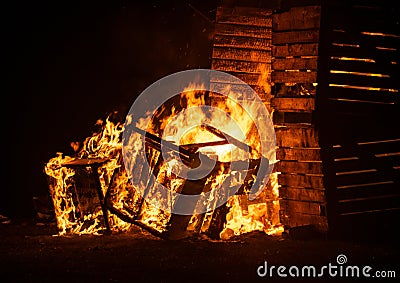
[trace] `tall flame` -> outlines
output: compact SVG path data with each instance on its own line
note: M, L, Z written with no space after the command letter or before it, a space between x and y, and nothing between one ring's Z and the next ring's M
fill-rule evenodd
M209 211L213 211L215 202L218 197L218 188L230 174L235 176L231 182L242 183L246 176L244 172L230 172L222 164L240 160L257 159L263 155L260 138L250 113L257 117L259 104L250 104L246 110L235 99L210 99L211 105L228 115L209 114L198 105L206 105L207 93L198 90L203 86L194 84L188 86L179 97L180 102L167 109L166 107L159 109L160 115L155 118L152 114L139 121L136 126L180 146L215 141L223 141L222 137L207 131L202 125L211 123L222 132L228 133L239 141L250 146L252 150L248 152L230 144L222 144L200 148L199 151L221 162L221 166L216 175L209 178L206 183L207 190L213 192L210 196ZM75 181L76 171L62 165L77 158L104 158L108 160L98 171L104 196L112 182L113 192L113 206L122 211L140 201L137 193L132 193L128 179L141 176L130 176L126 171L141 174L140 170L120 170L119 174L113 173L121 168L121 134L124 129L122 124L113 122L108 117L105 121L100 120L96 123L102 129L86 139L80 148L78 143L70 143L76 153L73 157L59 153L46 164L44 170L48 176L50 190L54 205L58 228L61 235L69 233L80 234L99 234L104 228L101 208L82 216L75 194ZM277 177L273 174L267 187L269 193L268 197L246 205L241 204L242 196L234 196L227 204L229 211L226 217L226 224L220 235L222 239L256 230L263 231L268 234L274 234L281 231L279 223L279 210ZM161 198L154 194L152 201L143 203L139 217L144 224L158 231L165 231L170 214L158 209ZM173 174L175 168L181 166L174 158L159 165L156 180L173 192L180 192L184 183L183 179ZM110 226L113 231L127 231L131 225L110 212L109 217ZM141 149L139 143L133 143L130 157L137 163L131 166L138 166L137 154ZM156 163L160 155L155 151L150 151L151 162ZM173 198L166 201L173 204ZM145 188L132 188L139 191ZM204 226L208 218L204 217ZM270 160L273 164L277 160ZM142 183L143 187L149 184Z

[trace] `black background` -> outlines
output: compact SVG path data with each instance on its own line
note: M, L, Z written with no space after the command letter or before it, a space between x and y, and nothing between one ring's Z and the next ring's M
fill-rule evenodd
M67 155L72 154L71 141L82 141L92 133L96 120L106 118L112 111L118 111L121 118L128 111L136 96L154 81L178 71L196 68L210 68L214 17L216 9L220 4L217 0L194 1L58 1L17 1L2 5L2 53L3 57L2 94L2 161L3 165L0 192L0 214L10 217L22 217L33 215L32 196L49 194L44 167L47 161L61 152Z

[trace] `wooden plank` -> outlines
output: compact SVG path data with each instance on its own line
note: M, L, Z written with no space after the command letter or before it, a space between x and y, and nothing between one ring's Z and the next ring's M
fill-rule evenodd
M373 62L382 68L386 67L390 69L398 67L399 62L399 58L396 54L400 49L398 48L380 48L376 46L364 47L356 43L352 43L352 45L348 45L340 43L333 42L328 51L331 58L343 58L349 60L350 62L358 60L360 62L371 63L367 65L368 69L368 65L372 67ZM352 60L352 58L356 58Z
M255 73L248 73L232 72L228 72L240 80L252 86L259 84L260 80L263 78L261 74ZM222 77L218 76L218 74L213 74L210 80L213 83L238 83L238 80L228 81L226 80L226 76Z
M389 170L396 166L400 166L400 155L392 155L377 157L372 154L370 156L366 156L367 152L362 156L350 159L338 159L334 163L332 169L336 172L346 172L362 170L367 170L374 169L378 170L381 169L385 169Z
M245 94L249 92L248 85L244 84L240 84L222 83L215 83L211 82L210 85L211 90L216 93L224 93L228 91L228 92L232 92L236 94ZM215 98L213 97L210 99L214 100Z
M319 37L319 30L307 30L303 31L296 31L278 32L274 32L272 35L272 44L277 45L287 44L294 43L318 43Z
M375 140L371 140L361 139L356 142L345 144L340 145L340 147L336 147L332 148L332 155L336 158L344 158L358 156L360 155L360 151L363 152L367 152L371 154L378 154L393 153L400 152L400 133L398 133L399 138L387 139ZM358 142L362 144L358 144Z
M308 214L321 215L321 213L324 209L324 204L319 202L302 201L288 200L281 200L279 201L280 205L280 209L284 211L289 215L293 214L294 213L303 213Z
M363 185L368 186L372 184L377 184L377 185L389 183L396 181L396 173L388 174L388 172L381 171L375 170L377 171L359 171L358 173L350 174L339 175L335 176L335 187L342 189L357 187L363 187Z
M400 67L398 65L390 63L389 61L385 62L376 61L368 62L357 60L351 60L349 57L344 60L340 60L339 57L332 57L338 59L333 59L328 62L330 70L338 70L354 72L363 73L381 74L388 75L395 77L396 73L400 71ZM390 59L389 55L387 58Z
M210 83L210 86L213 93L210 95L211 103L212 105L215 101L215 94L222 93L234 93L240 101L241 98L242 99L247 99L254 98L254 93L249 91L249 85L245 84L240 84L220 83ZM269 100L269 95L270 94L263 92L256 87L258 86L250 86L258 95L263 101L266 101L264 103L268 109L269 112L271 112L271 108L268 102L270 99Z
M258 27L242 25L235 25L223 24L217 23L215 26L215 34L222 35L241 36L257 38L261 38L270 39L272 36L272 32L271 28L265 27Z
M299 43L297 44L292 44L273 46L272 49L272 55L275 57L279 57L300 56L317 56L318 54L318 47L319 47L318 43Z
M271 44L272 46L271 39L269 38L263 38L245 37L225 35L220 35L216 34L215 33L213 41L214 47L230 47L246 49L257 50L263 50L267 51L271 50Z
M383 182L379 183L375 183L365 184L362 186L343 188L337 190L336 194L338 200L356 199L363 198L374 198L386 195L400 195L400 188L397 184L388 182Z
M388 89L399 90L399 82L390 77L386 77L368 76L354 74L344 73L330 73L328 78L331 85L332 84L343 85L347 85L361 87L379 88Z
M365 50L376 50L376 47L382 47L399 49L400 45L400 35L374 35L366 33L354 32L350 31L332 30L329 35L330 42L337 43L333 46L339 46L338 44L342 44L350 46L360 46L360 50L364 49Z
M315 98L309 97L305 98L299 97L293 98L289 98L275 97L271 99L271 104L274 109L281 110L302 111L307 111L309 112L315 109Z
M320 152L320 148L301 148L283 147L279 147L276 152L276 156L278 160L291 160L312 161L317 161L321 160Z
M240 6L232 7L222 6L218 6L216 16L217 18L222 15L230 15L228 14L235 15L242 15L254 17L264 18L272 15L272 11L271 9L267 9L252 7Z
M281 58L279 59L275 58L272 62L272 69L275 70L316 70L317 68L317 57L313 57L315 58Z
M272 81L272 82L277 83L315 83L317 79L317 72L291 72L279 71L275 71L271 73Z
M279 13L275 13L273 16L272 26L274 31L295 30L310 29L319 28L320 24L321 6L306 6L304 7L295 7L291 8L288 12Z
M340 202L337 203L337 207L339 214L359 212L366 211L385 210L389 209L400 208L400 193L395 195L387 195L381 196L374 198L356 199L352 201Z
M319 148L319 143L318 132L315 128L311 127L282 127L275 129L276 135L276 140L277 146L282 147L314 147Z
M277 110L275 110L272 115L273 123L277 125L278 124L311 124L313 121L313 114L308 112L284 112Z
M369 101L373 102L392 103L399 103L400 99L398 93L391 91L387 90L367 89L357 88L347 85L330 85L326 95L328 99L329 98L340 98L352 100Z
M284 160L286 161L280 161L276 163L274 169L278 172L287 173L308 174L321 174L323 173L322 168L322 162L317 162L319 161L313 162L294 161L290 161Z
M243 25L261 27L267 27L271 28L272 26L272 16L266 16L262 17L256 16L251 16L245 15L235 14L231 13L233 14L223 14L217 15L216 20L217 23L230 24Z
M383 102L376 102L364 100L350 100L343 98L328 98L329 102L328 104L332 113L332 118L338 119L336 125L331 126L336 129L339 127L348 127L350 124L354 127L361 127L353 129L358 133L366 133L365 125L370 123L371 127L370 132L372 138L380 138L379 135L382 131L379 127L387 127L387 121L397 120L397 115L392 114L399 110L399 104ZM384 117L388 120L383 121ZM348 125L346 125L346 120L348 121ZM373 117L377 117L375 121ZM354 136L352 132L350 136Z
M268 63L249 62L243 61L230 60L216 59L216 58L212 60L212 69L214 70L218 70L230 72L239 72L255 74L260 74L262 70L263 71L269 72L271 69L271 65Z
M301 188L291 187L281 186L279 189L279 197L285 200L311 201L316 202L321 202L321 203L325 202L325 190L321 190L308 188Z
M215 59L220 59L237 60L251 62L257 62L270 63L272 58L271 51L246 49L236 48L213 47L212 58Z
M323 176L319 176L303 174L304 175L298 174L289 174L281 173L283 174L278 174L278 182L281 186L296 187L309 188L320 189L324 188L323 180Z

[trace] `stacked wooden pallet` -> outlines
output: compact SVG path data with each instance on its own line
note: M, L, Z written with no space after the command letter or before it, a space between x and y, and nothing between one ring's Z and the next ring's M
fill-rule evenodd
M276 170L280 173L278 179L280 190L281 223L291 227L306 225L315 225L319 230L327 231L327 224L325 191L323 181L323 174L318 131L313 122L313 115L315 108L318 54L318 44L320 28L320 20L321 6L304 6L302 7L294 7L288 10L274 13L273 17L272 54L272 71L273 95L271 104L273 111L273 121L276 128L276 134L278 150L277 157L279 161L276 166Z
M323 22L321 22L321 39L320 54L321 68L319 68L318 95L317 101L322 151L325 168L325 179L329 199L330 227L336 234L345 235L345 231L350 229L360 237L365 236L393 235L392 228L400 223L400 171L400 126L396 121L400 112L399 79L400 69L399 65L400 35L399 7L383 1L344 0L334 2L323 9Z
M266 103L269 104L269 93L271 66L272 11L269 9L261 9L249 7L218 7L216 17L216 22L212 58L212 69L227 72L235 76L255 89ZM213 77L211 82L216 91L220 91L229 86L230 90L239 93L243 90L243 85L219 79L218 77Z

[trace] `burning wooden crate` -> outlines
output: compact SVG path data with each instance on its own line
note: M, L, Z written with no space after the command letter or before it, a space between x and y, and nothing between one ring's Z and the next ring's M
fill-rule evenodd
M104 233L129 229L131 224L137 225L162 238L181 239L194 234L204 234L212 238L228 238L232 236L256 230L260 230L269 234L281 231L276 203L278 196L272 183L263 194L263 202L258 201L251 203L246 201L249 189L253 184L263 158L257 149L258 141L253 134L251 117L237 102L229 102L215 94L190 89L168 101L151 116L151 122L143 130L135 126L133 130L138 140L144 139L144 149L146 156L136 155L131 157L128 170L121 154L122 143L121 138L122 126L108 121L102 123L101 131L86 139L82 146L74 157L59 156L49 161L46 167L50 188L55 206L60 233ZM231 114L220 117L221 129L239 126L233 121L239 121L245 130L244 141L239 140L208 124L198 123L194 127L192 122L214 120L199 107L190 112L190 117L170 121L175 114L187 109L193 109L204 102L211 107L220 107ZM171 169L177 161L176 157L168 160L162 155L161 145L174 154L178 154L186 166L197 168L199 163L211 164L206 168L209 173L200 179L192 180L180 177ZM194 202L189 214L173 213L162 206L175 207L179 204L179 197L175 198L174 193L187 195L209 194L206 210L196 208L205 205L203 201ZM247 169L241 170L230 168L233 162L241 163L243 158L249 162ZM167 198L160 197L159 184L168 189ZM132 154L142 152L136 148L128 151ZM184 135L177 135L175 131L183 131ZM216 205L220 199L224 200L222 205ZM237 116L235 120L230 120L230 115ZM272 148L271 153L275 159L275 152ZM222 184L225 190L218 190ZM168 139L159 138L165 135ZM128 144L134 146L136 142Z
M321 231L331 232L337 235L351 227L358 227L360 231L366 231L366 221L386 223L398 223L399 201L399 129L385 126L388 121L393 121L399 112L398 55L400 41L398 11L377 1L327 1L322 4L318 1L281 2L266 4L264 8L244 7L220 7L217 12L212 68L234 74L258 91L271 111L276 130L278 163L275 168L280 188L281 223L290 227L312 225Z

